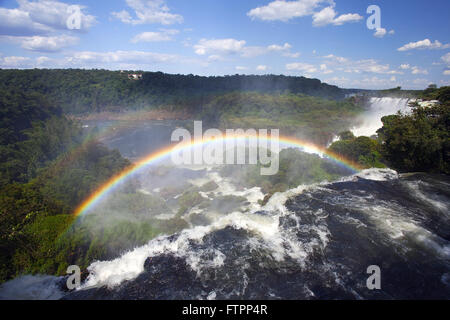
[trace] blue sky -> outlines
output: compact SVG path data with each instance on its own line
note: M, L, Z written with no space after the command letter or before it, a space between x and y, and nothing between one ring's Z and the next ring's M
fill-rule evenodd
M280 74L311 77L346 88L388 88L399 86L406 88L422 89L432 83L442 86L450 84L450 1L446 0L394 0L298 0L294 1L248 0L114 0L108 1L0 0L0 68L102 68L114 70L127 69L203 75L254 74ZM366 9L371 5L377 5L381 11L381 25L375 29L368 29L366 22L371 15Z

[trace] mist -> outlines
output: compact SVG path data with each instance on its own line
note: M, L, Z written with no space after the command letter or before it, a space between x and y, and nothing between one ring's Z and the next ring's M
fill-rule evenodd
M410 112L409 103L410 99L406 98L376 97L372 97L367 103L367 112L358 117L356 121L357 125L351 129L351 130L355 136L369 136L376 135L377 130L383 127L383 125L381 120L384 116L396 114L399 112L406 114Z

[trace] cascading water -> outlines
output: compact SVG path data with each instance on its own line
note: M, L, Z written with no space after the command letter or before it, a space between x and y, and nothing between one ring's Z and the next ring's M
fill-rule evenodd
M358 120L359 124L354 128L352 130L355 136L371 136L375 134L377 130L383 126L381 121L382 117L389 115L395 114L399 111L403 113L407 113L410 112L410 108L408 106L410 99L404 98L395 98L387 97L377 98L373 97L368 102L369 106L368 111L364 114Z
M89 268L90 274L82 289L69 294L65 299L385 299L450 298L450 232L449 199L450 181L445 176L415 175L399 176L396 172L386 169L370 169L337 182L301 186L283 193L275 194L266 205L246 212L236 211L222 216L207 225L193 227L171 236L162 236L113 260L93 263ZM382 290L369 290L366 285L367 269L371 265L379 266L382 273Z
M147 173L141 176L142 183L140 192L147 194L161 193L162 189L176 185L182 186L186 181L198 188L212 181L212 189L198 192L202 199L210 202L208 207L196 206L184 213L183 219L191 222L190 227L171 235L161 236L128 252L118 251L113 254L114 260L93 262L88 269L89 275L80 289L70 293L65 290L65 278L45 276L23 276L6 283L0 289L0 299L152 299L432 299L450 299L450 180L445 176L421 174L399 175L390 169L370 169L337 181L301 186L272 196L266 204L261 203L265 196L260 187L244 188L218 168L191 170L184 168L173 168L165 175ZM374 124L384 115L407 110L408 99L372 98L370 111L377 120L367 118L366 125L356 130L377 130L382 124ZM381 290L369 290L366 285L367 268L372 265L380 266L381 273ZM156 219L171 219L177 212L162 212L158 209L156 213L149 211L145 215L155 214ZM116 214L122 218L125 214L121 208ZM115 216L107 209L108 218ZM174 194L172 200L182 195ZM173 205L169 201L167 211Z

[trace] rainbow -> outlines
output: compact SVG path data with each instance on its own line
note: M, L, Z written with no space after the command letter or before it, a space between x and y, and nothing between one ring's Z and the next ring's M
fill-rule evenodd
M269 142L273 140L270 136L262 138L257 136L250 137L244 136L225 136L208 139L204 139L199 142L191 142L182 144L172 145L159 150L142 159L111 178L94 192L78 206L74 213L75 217L83 215L111 191L117 186L130 176L143 168L156 163L171 155L173 152L177 152L201 146L213 142L224 142L231 139L263 139ZM358 164L347 159L322 147L313 144L304 140L292 137L280 136L278 139L281 146L293 148L300 148L310 152L318 153L325 156L343 166L355 172L363 170Z

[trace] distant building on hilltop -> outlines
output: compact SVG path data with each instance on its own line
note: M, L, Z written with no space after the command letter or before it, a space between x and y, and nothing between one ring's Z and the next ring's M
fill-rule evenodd
M142 74L128 74L129 81L130 80L141 80L142 78Z

